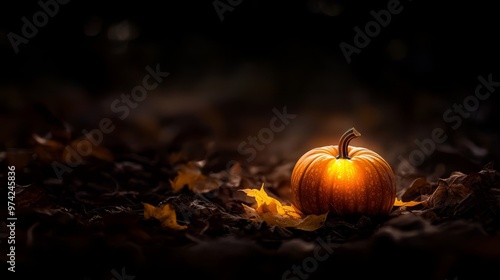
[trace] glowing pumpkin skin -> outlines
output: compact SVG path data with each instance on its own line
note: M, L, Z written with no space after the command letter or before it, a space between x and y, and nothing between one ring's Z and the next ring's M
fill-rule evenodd
M303 155L297 162L292 172L291 179L292 194L295 206L306 214L322 214L328 212L341 216L352 215L379 216L388 214L392 209L396 195L396 185L393 171L389 164L378 154L368 149L348 145L352 139L361 135L355 128L350 128L341 138L339 145L314 148Z

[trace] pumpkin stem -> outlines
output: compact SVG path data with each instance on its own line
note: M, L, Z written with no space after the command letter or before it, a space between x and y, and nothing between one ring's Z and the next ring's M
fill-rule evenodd
M340 154L336 157L339 159L351 159L348 155L348 146L350 141L355 138L361 136L361 135L354 127L352 128L351 128L342 135L339 141L338 149Z

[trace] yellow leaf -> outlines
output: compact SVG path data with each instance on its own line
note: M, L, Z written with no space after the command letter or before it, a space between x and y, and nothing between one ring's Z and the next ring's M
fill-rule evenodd
M217 188L220 186L220 182L216 179L203 175L199 167L192 162L187 163L189 164L182 165L176 176L173 180L169 180L173 190L176 192L180 191L185 185L191 190L196 193L203 193L208 192Z
M175 209L172 205L168 204L163 205L159 207L156 207L152 205L147 203L143 203L144 207L144 215L145 219L151 219L153 218L158 220L161 222L162 226L167 227L173 229L179 229L179 230L188 228L184 225L179 225L177 222Z
M281 205L281 203L275 199L271 197L268 196L264 189L264 185L263 184L259 190L255 189L245 189L241 190L246 193L248 195L246 196L254 197L258 206L256 208L262 207L260 206L267 204L272 204L270 203L274 202L277 204Z
M422 203L423 202L411 201L407 202L403 202L403 201L396 198L394 204L394 206L399 207L404 207L402 206L410 207L418 205Z
M246 213L248 218L261 222L263 221L272 226L277 225L277 226L294 228L306 231L314 231L322 226L327 217L327 213L320 215L305 215L299 210L292 205L290 206L282 205L282 203L276 199L269 196L265 191L263 184L260 189L243 189L247 196L254 197L256 201L256 204L253 208L243 204Z

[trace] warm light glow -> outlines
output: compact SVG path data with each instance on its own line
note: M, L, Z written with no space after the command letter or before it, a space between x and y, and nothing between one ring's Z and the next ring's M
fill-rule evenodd
M369 172L369 169L364 170L362 167L358 166L357 162L352 160L346 159L337 159L328 163L327 173L330 175L329 179L336 188L344 188L355 187L359 186L359 182L364 182L364 172Z
M302 156L296 164L292 173L292 193L299 208L304 212L320 214L328 211L343 215L361 214L366 215L376 215L387 214L391 209L394 202L396 189L394 176L390 165L378 154L368 149L349 145L351 140L362 135L351 127L341 138L338 146L325 146L312 149Z

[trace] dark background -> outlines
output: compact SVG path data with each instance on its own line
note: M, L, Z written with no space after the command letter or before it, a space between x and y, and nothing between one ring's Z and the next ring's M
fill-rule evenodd
M415 169L410 179L420 176L432 181L448 177L453 171L478 172L487 162L498 162L500 157L498 120L500 100L496 91L455 130L443 120L443 113L474 93L479 75L499 80L498 11L492 2L420 1L401 1L403 9L360 53L352 55L352 63L347 63L338 45L344 41L352 45L355 25L363 29L366 23L373 20L370 10L386 9L388 1L243 1L220 20L211 1L133 1L89 1L73 0L59 7L59 11L16 55L7 37L11 31L21 36L22 16L30 19L40 8L36 1L9 1L0 3L0 158L21 168L31 160L34 134L45 136L56 126L66 123L74 138L82 137L81 130L97 128L102 118L109 117L117 127L117 131L105 136L103 145L117 155L123 152L160 154L181 151L188 161L207 158L207 147L218 152L222 169L230 158L251 166L292 162L309 149L317 146L336 144L341 134L353 125L363 134L351 144L367 147L381 154L400 176L401 160L417 148L413 141L428 138L435 128L443 128L448 138ZM171 75L139 105L128 118L121 120L110 109L110 103L141 83L148 65L154 68L156 64ZM275 108L281 110L285 105L289 113L298 115L282 132L276 133L272 142L251 161L237 151L238 145L268 126ZM32 177L19 173L19 184L30 184ZM43 179L52 179L56 176L47 167ZM398 190L407 187L410 181L402 179L398 183Z
M407 156L414 147L413 140L428 138L435 127L447 129L448 140L444 145L451 145L462 154L471 155L475 146L489 150L486 157L482 151L480 164L498 158L496 123L498 98L495 93L455 131L443 122L442 114L455 103L461 104L466 96L473 94L479 75L486 76L497 71L498 54L496 10L489 4L475 2L455 3L401 2L403 12L392 16L391 21L359 54L352 54L352 64L347 64L339 47L341 41L353 44L355 26L362 28L373 19L369 12L387 8L387 1L368 2L352 1L244 1L230 12L225 12L222 23L211 1L173 1L161 5L151 1L120 2L73 1L61 6L58 13L15 55L6 36L11 31L21 36L22 17L31 18L40 8L35 1L3 3L0 29L2 114L8 124L16 116L17 125L5 125L2 141L7 148L26 145L17 135L31 136L27 129L38 116L32 114L33 104L39 102L49 106L56 115L84 128L95 127L100 119L108 114L111 101L141 82L146 66L160 64L162 70L172 73L156 92L148 95L163 100L163 106L149 98L145 104L156 103L157 107L155 112L140 106L155 119L178 114L196 114L206 110L220 122L211 127L212 131L226 140L231 137L237 144L266 126L274 107L288 106L288 111L302 116L292 125L297 131L276 135L282 140L293 135L297 138L291 157L295 157L314 146L335 143L342 132L354 125L364 135L358 141L383 154L395 168L398 163L397 155ZM117 24L130 32L120 41L112 38ZM463 137L473 141L464 144Z

